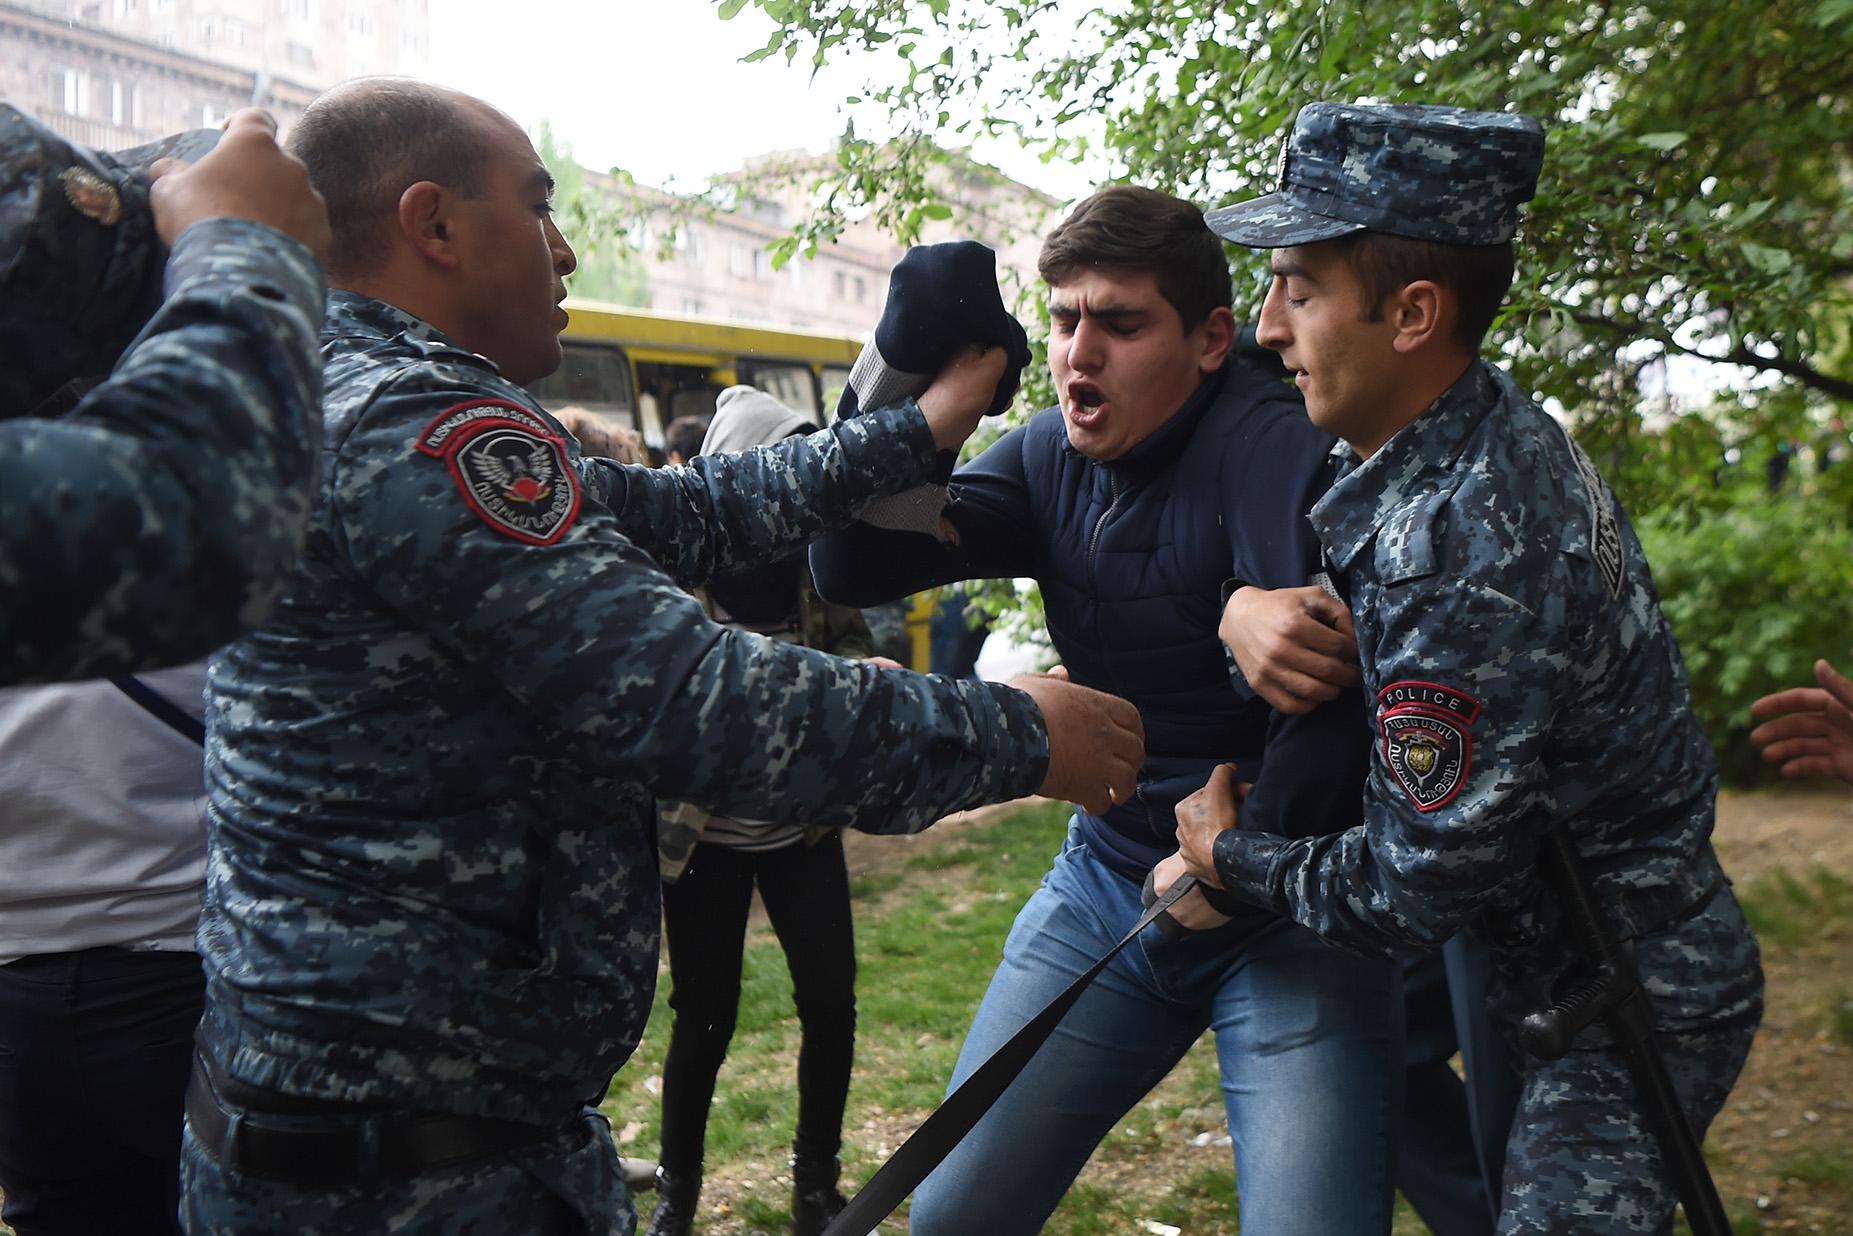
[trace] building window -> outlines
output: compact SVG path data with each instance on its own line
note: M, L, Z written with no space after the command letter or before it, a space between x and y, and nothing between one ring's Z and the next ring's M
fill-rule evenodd
M202 103L200 110L201 119L199 128L214 128L222 124L227 117L227 113L221 111L212 103Z
M839 270L834 273L833 282L835 299L841 300L846 298L848 282L846 274Z
M854 278L854 292L855 300L859 303L866 303L868 290L866 280L863 276L859 275Z
M801 290L805 285L804 272L804 261L799 257L795 255L787 262L786 269L789 273L790 287L794 290Z
M281 14L287 18L305 21L311 17L311 6L312 0L279 0Z
M137 0L113 0L112 9L114 18L120 20L134 15L137 10Z
M306 44L292 42L287 45L287 57L292 64L311 67L315 64L314 50Z
M371 36L375 31L373 15L362 12L350 11L347 16L347 26L350 33L360 36Z
M121 79L112 79L110 83L110 123L121 128L127 123L128 113L128 91Z
M773 276L773 272L770 253L765 248L758 248L753 251L753 274L755 279L761 281L770 280Z
M683 225L676 228L674 244L675 249L689 262L698 262L700 254L700 242L698 233L693 225Z
M150 7L151 14L162 15L172 13L174 6L174 0L151 0Z
M87 82L84 75L77 69L64 66L52 65L47 68L47 102L50 107L70 115L84 115L87 104Z
M241 48L246 45L247 29L243 23L237 20L228 18L225 22L224 32L226 45L233 48Z
M703 303L700 299L691 297L683 297L681 312L686 315L700 315L703 311Z
M200 45L205 48L212 48L217 40L218 28L216 19L208 18L203 21L201 25Z
M747 247L739 243L732 243L729 247L729 270L732 275L738 277L746 277L752 273L752 260L750 252Z

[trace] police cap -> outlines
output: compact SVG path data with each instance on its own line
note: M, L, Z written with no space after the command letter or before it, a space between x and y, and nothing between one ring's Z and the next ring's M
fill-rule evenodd
M1207 212L1205 221L1221 237L1257 249L1311 244L1366 230L1458 245L1487 245L1509 241L1515 232L1519 206L1535 194L1545 137L1538 120L1519 114L1482 112L1441 105L1373 105L1320 102L1304 106L1283 146L1278 188L1271 194Z

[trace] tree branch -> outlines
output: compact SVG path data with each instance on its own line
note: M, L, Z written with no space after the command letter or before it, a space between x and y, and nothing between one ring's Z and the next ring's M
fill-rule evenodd
M1672 351L1712 363L1732 364L1779 373L1804 385L1843 401L1853 402L1853 381L1825 373L1799 360L1781 356L1767 356L1742 345L1721 357L1681 344L1662 333L1648 328L1641 322L1626 322L1591 312L1571 310L1571 318L1580 324L1634 337L1651 339Z

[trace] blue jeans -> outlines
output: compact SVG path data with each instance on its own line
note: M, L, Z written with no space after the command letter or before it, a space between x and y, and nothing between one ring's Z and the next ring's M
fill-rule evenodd
M998 1103L917 1191L910 1214L915 1236L1008 1236L1038 1232L1106 1132L1171 1070L1207 1027L1216 1035L1225 1108L1239 1176L1243 1236L1366 1236L1391 1230L1395 1133L1400 1119L1404 1067L1400 967L1338 951L1294 923L1257 915L1174 942L1149 926L1090 987ZM1072 830L1049 875L1018 916L954 1071L954 1087L1125 933L1141 913L1139 885L1096 860Z

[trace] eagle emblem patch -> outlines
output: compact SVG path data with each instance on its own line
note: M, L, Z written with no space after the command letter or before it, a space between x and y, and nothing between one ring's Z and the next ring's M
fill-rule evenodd
M566 443L541 416L516 404L500 400L480 400L454 406L434 420L419 437L418 451L447 461L452 478L471 510L494 530L531 545L554 544L575 521L581 498L578 478L570 464Z
M1481 709L1478 702L1463 692L1438 684L1404 679L1386 686L1378 695L1379 725L1383 740L1383 756L1390 773L1419 812L1429 812L1442 808L1458 794L1471 767L1472 743L1470 731Z

